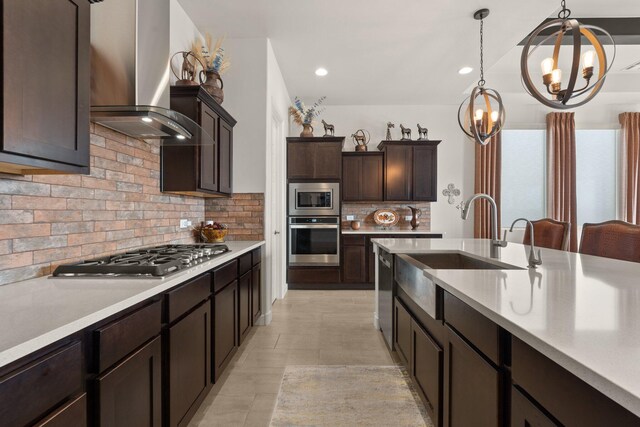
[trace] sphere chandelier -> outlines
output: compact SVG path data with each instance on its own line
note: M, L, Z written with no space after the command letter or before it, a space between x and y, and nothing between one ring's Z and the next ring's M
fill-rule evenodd
M558 18L542 24L534 30L528 38L522 52L521 61L521 76L524 87L529 94L544 105L556 109L568 109L577 107L585 104L595 97L602 87L615 58L616 46L613 37L604 29L590 25L583 25L575 19L570 18L571 10L566 8L566 1L562 0ZM532 54L541 46L555 37L553 56L545 59L541 62L542 74L542 82L546 88L546 92L539 90L533 82L529 69L529 61ZM566 86L563 85L563 71L559 65L561 47L565 38L570 39L572 47L571 68ZM613 48L613 56L609 64L606 53L599 37L608 38ZM583 49L583 37L590 44L591 48ZM582 87L577 87L580 73L583 81ZM594 82L594 68L597 63L597 78ZM534 44L542 33L544 38L536 44Z
M472 91L470 96L466 98L460 106L458 112L458 122L460 127L465 134L479 144L486 145L490 142L491 138L501 130L505 121L505 111L500 94L496 90L485 87L483 55L483 32L484 20L490 13L489 9L482 9L474 12L474 18L480 21L480 79L477 85Z

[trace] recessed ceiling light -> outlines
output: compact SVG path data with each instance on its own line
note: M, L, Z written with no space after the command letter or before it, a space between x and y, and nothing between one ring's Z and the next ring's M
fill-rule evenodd
M465 75L470 73L474 70L472 69L474 68L466 66L464 67L463 67L457 72L461 75Z
M177 135L176 137L178 138L176 139L183 140L187 138L183 135Z
M321 67L315 70L315 74L322 77L327 75L328 73L328 71L326 69Z
M149 123L153 121L153 119L148 117L144 117L141 119L144 123L145 122Z

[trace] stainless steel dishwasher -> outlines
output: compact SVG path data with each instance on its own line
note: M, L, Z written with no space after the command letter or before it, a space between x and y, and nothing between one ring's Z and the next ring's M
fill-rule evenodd
M393 347L393 335L392 331L393 327L393 287L394 275L393 268L394 258L393 254L387 252L379 247L378 252L378 272L379 276L378 281L378 317L380 328L387 343L391 350Z

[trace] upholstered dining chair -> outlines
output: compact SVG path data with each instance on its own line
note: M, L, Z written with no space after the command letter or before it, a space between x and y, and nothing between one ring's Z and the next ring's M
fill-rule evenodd
M532 221L534 232L534 240L536 246L560 250L568 250L570 228L570 223L557 221L549 218ZM529 228L526 228L525 234L523 240L523 244L528 245L530 244L530 235Z
M583 227L579 253L635 262L640 262L640 225L636 225L622 221L616 220L593 224L585 223Z

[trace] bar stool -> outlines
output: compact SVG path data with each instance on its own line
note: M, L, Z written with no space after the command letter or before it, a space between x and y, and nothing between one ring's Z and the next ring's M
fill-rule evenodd
M594 224L584 224L582 234L579 253L635 262L640 262L640 226L617 220Z
M570 228L570 223L557 221L549 218L532 221L534 229L534 238L536 246L559 250L568 250ZM529 228L526 228L525 234L523 240L523 244L528 245L530 244L530 235Z

